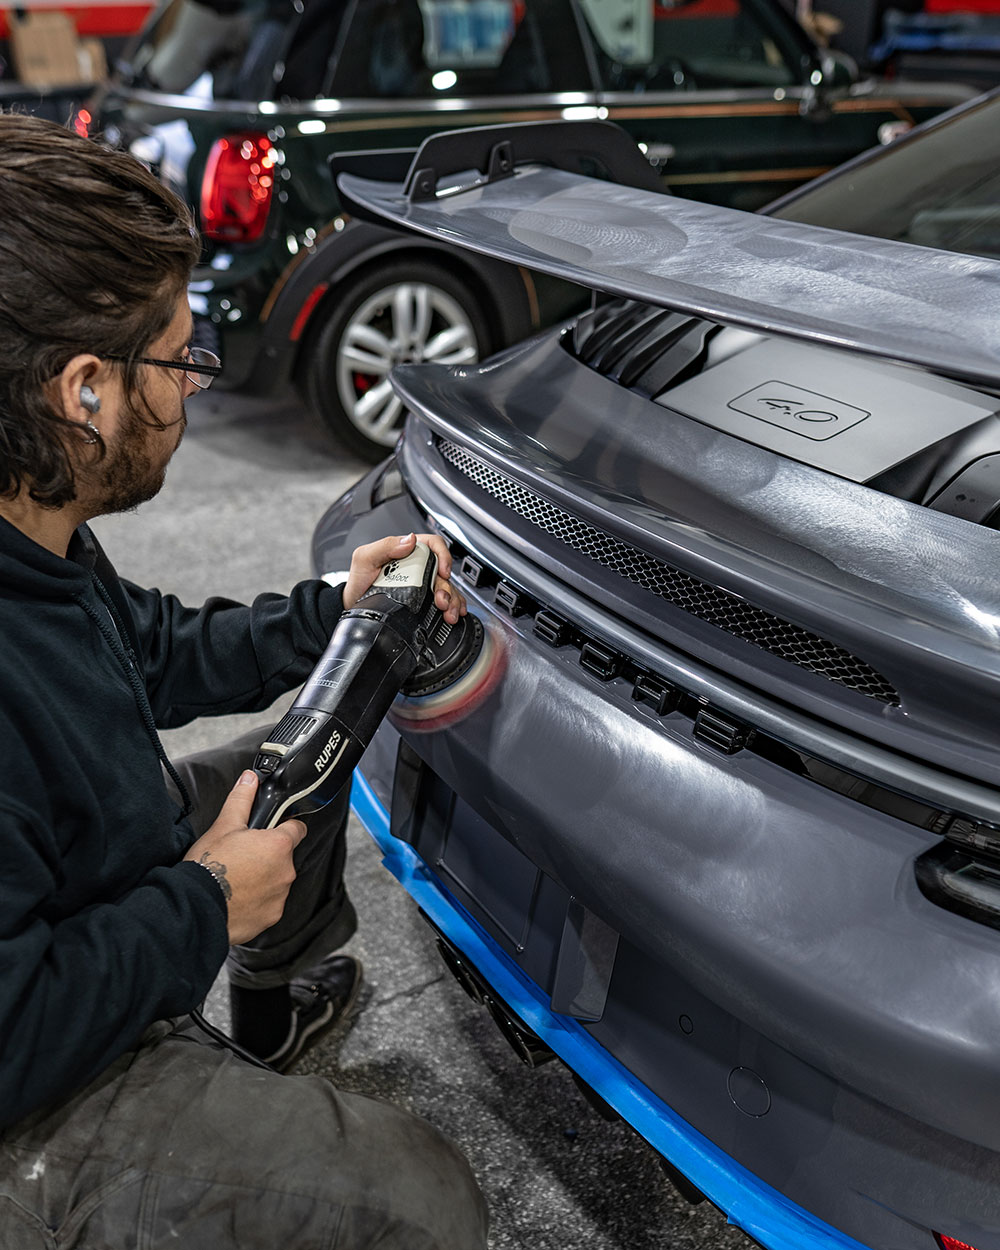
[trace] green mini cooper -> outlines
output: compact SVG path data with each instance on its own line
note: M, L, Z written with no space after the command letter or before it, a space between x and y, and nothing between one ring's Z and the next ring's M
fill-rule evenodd
M402 424L403 406L386 379L393 364L412 361L474 362L572 310L580 290L520 269L350 219L338 202L327 161L334 151L415 147L432 132L476 125L573 118L608 118L628 130L673 193L750 209L972 94L965 86L861 81L852 65L819 49L776 0L171 0L160 7L101 93L73 118L77 128L131 148L195 207L206 246L190 289L202 341L221 355L228 385L268 392L292 380L340 443L375 461L394 444Z

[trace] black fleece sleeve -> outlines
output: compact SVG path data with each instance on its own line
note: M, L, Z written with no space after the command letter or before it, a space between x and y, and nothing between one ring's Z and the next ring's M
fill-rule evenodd
M51 838L38 828L38 817L5 798L0 809L0 849L5 867L0 915L0 1125L9 1125L36 1108L50 1104L76 1090L136 1043L145 1029L156 1020L185 1013L203 1001L228 950L225 903L215 880L198 865L190 862L152 869L115 902L87 906L57 923L45 920L45 898L59 887L59 862L51 853Z
M163 729L183 725L200 716L264 710L281 694L302 683L325 648L343 606L342 589L314 579L298 584L288 596L262 594L248 607L223 598L212 598L200 609L187 609L173 596L122 582L140 641L148 694L157 725Z

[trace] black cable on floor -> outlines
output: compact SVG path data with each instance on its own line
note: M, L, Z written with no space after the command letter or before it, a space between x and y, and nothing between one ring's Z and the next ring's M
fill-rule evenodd
M278 1072L272 1066L241 1046L221 1030L209 1023L200 1010L194 1008L190 1014L192 1018L199 1028L215 1041L228 1049L240 1058L258 1067L270 1072Z

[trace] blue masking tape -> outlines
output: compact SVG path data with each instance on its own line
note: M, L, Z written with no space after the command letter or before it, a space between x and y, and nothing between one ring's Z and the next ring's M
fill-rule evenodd
M773 1250L870 1250L817 1218L753 1175L691 1126L639 1081L572 1019L552 1012L546 995L501 950L470 915L440 884L413 848L390 834L389 815L364 777L355 770L351 796L352 808L384 855L383 863L444 935L465 955L508 1006L568 1065L656 1149L727 1215L728 1220Z

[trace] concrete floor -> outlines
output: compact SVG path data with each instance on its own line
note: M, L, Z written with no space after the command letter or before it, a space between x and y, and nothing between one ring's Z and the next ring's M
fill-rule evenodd
M364 963L366 981L357 1017L306 1055L298 1070L322 1073L345 1089L388 1098L429 1119L454 1138L467 1154L492 1205L492 1250L553 1250L580 1246L593 1250L748 1250L752 1242L706 1203L693 1207L680 1198L661 1174L654 1151L627 1126L602 1120L579 1095L567 1070L555 1061L533 1071L522 1065L486 1015L445 971L413 902L381 865L377 849L353 817L347 882L360 917L360 929L348 948ZM245 601L262 590L284 591L309 574L309 536L326 507L368 467L338 452L291 397L274 402L211 392L189 403L190 426L159 497L132 515L100 519L94 527L123 576L173 593L192 606L215 593ZM220 718L164 734L166 749L176 757L258 725L264 731L276 721L281 705L264 716ZM224 995L217 991L208 1005L210 1018L225 1025Z

